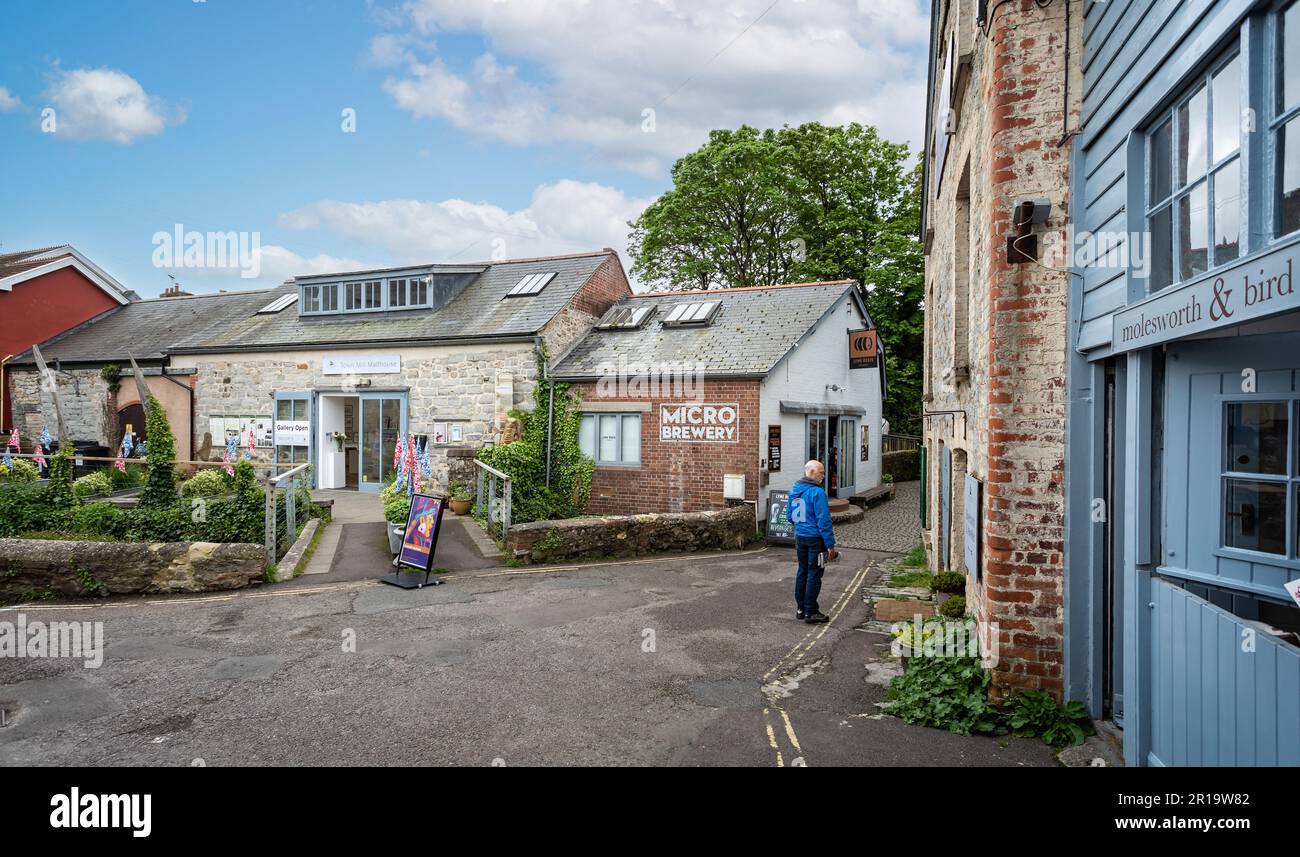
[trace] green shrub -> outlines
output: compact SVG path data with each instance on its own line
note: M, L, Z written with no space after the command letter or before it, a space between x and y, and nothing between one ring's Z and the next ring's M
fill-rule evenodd
M957 572L945 571L933 576L929 582L929 586L932 592L953 593L964 594L966 583L966 575Z
M31 482L10 480L0 484L0 537L14 537L20 534L43 526L44 509L43 504L45 489Z
M964 616L966 611L966 600L964 596L960 595L951 595L939 608L940 615L949 618L958 619Z
M147 469L142 465L133 465L128 462L124 471L120 471L113 467L105 468L112 482L112 491L120 491L140 487L147 481Z
M13 464L11 468L0 464L0 482L8 481L13 482L36 482L39 478L39 472L36 466L26 459L13 459ZM5 440L0 437L0 441Z
M73 513L73 530L80 535L113 538L121 538L127 531L129 519L127 514L109 502L95 502L80 507Z
M48 507L56 509L71 509L78 504L73 488L74 475L73 448L70 443L64 443L59 450L49 457L49 475L44 501Z
M130 514L126 528L126 537L133 541L156 542L173 542L186 540L190 523L189 510L181 504L174 504L163 508L138 506Z
M997 731L1000 724L997 710L987 699L990 677L975 657L920 657L909 659L906 673L893 679L888 692L889 704L885 711L912 724L945 729L958 734L989 733Z
M554 386L554 409L551 427L551 485L546 485L546 449L548 433L548 403L550 399L547 383L537 383L534 388L534 409L529 412L514 411L511 415L521 422L522 435L519 441L481 450L478 459L512 477L512 523L576 517L585 510L589 497L594 464L581 450L578 441L582 415L577 409L577 398L570 394L568 385L556 382ZM544 353L539 359L539 375L543 374Z
M391 481L380 491L380 499L384 510L385 520L391 524L397 524L404 525L408 518L410 506L410 498L405 489L397 489L395 481Z
M148 482L140 496L139 503L141 508L162 511L168 510L176 503L175 441L164 408L155 397L150 396L146 404L146 459L149 465Z
M920 478L919 457L919 450L898 450L882 454L882 472L889 473L896 481L912 481Z
M224 493L230 490L230 481L222 470L214 468L199 471L195 476L180 484L180 494L184 497L203 497L212 496Z
M1023 737L1039 736L1051 746L1060 747L1081 744L1088 735L1093 734L1094 728L1085 706L1080 701L1072 701L1061 707L1047 692L1040 690L1030 690L1021 692L1003 704L1001 712L1006 724L1014 734Z
M193 498L180 504L187 522L186 537L190 541L231 542L262 544L265 539L265 492L257 480L254 468L250 461L242 460L234 465L234 475L227 480L226 490L232 496L211 498ZM196 509L194 499L201 499L202 505ZM281 496L278 503L284 503Z
M107 470L100 470L74 480L73 487L74 496L80 501L92 496L109 494L114 490L112 477Z

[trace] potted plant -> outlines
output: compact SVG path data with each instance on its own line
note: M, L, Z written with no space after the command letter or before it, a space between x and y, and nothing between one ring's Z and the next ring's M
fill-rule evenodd
M347 438L346 433L336 431L331 433L330 437L334 440L338 452L344 452L344 445Z
M449 497L449 505L452 511L458 515L464 515L468 514L473 504L473 496L468 489L463 483L458 483L451 486Z
M403 535L410 507L410 499L406 491L397 489L394 482L390 482L380 491L380 497L383 507L391 553L395 556L400 552Z

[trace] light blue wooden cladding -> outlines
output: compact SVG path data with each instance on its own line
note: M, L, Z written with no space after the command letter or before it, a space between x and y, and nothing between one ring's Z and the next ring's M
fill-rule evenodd
M1259 631L1247 622L1167 580L1156 578L1152 583L1152 636L1153 668L1156 678L1152 703L1151 763L1165 765L1243 766L1300 764L1300 650Z

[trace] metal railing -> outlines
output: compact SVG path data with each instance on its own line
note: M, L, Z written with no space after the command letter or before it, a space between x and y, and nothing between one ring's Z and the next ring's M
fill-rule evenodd
M921 438L916 436L889 434L882 436L882 453L886 453L904 451L915 451L919 449L921 444Z
M473 515L483 521L488 534L504 541L506 532L512 522L512 479L509 475L490 466L476 459L474 463L476 467L477 482Z
M275 563L287 552L297 538L299 532L310 516L310 510L305 504L310 502L311 473L309 464L301 464L278 476L270 475L264 479L265 497L265 543L268 562Z

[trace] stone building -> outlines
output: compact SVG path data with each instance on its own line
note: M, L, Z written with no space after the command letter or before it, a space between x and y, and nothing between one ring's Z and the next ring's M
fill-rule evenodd
M135 388L128 380L114 392L102 369L135 356L167 410L178 438L189 438L191 458L219 459L229 436L246 449L252 439L258 457L287 464L312 463L318 487L378 490L391 469L397 439L411 433L427 439L437 484L470 477L466 464L480 446L499 440L512 408L530 408L541 354L561 354L615 302L631 293L617 254L607 250L594 253L465 265L431 265L297 278L274 290L163 298L131 304L41 345L48 361L58 361L63 401L77 401L69 427L74 436L117 446ZM27 353L12 361L15 395L32 426L48 412Z
M937 0L933 5L923 224L926 255L926 305L924 411L925 496L924 541L934 569L966 570L969 613L999 629L1000 660L992 678L996 694L1039 687L1061 697L1064 687L1065 637L1064 503L1066 407L1067 272L1047 265L1045 233L1064 229L1070 217L1070 158L1079 116L1079 39L1085 3L980 3L967 0ZM1017 204L1025 200L1047 200L1032 210Z

